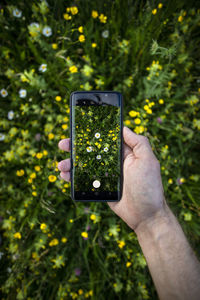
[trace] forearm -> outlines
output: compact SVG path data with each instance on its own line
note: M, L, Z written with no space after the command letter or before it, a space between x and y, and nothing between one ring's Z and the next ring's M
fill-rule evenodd
M145 257L160 299L165 300L172 300L176 299L185 300L193 300L200 299L200 264L193 252L180 226L175 217L167 206L166 207L163 212L158 214L158 216L140 224L136 230L137 237Z

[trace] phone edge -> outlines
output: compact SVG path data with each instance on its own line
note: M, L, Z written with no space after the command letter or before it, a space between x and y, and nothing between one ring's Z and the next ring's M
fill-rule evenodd
M117 202L121 200L123 192L123 180L124 176L123 171L123 159L124 155L123 136L123 108L124 110L123 104L124 106L123 96L121 92L115 91L106 91L93 90L89 91L73 91L70 95L70 154L71 166L70 170L71 186L71 192L70 192L72 200L76 202ZM121 107L120 120L121 124L120 128L121 134L121 142L120 161L120 168L121 172L120 179L120 199L116 200L76 200L74 197L74 188L72 172L73 166L73 161L72 156L73 158L72 151L73 151L72 144L72 99L74 94L79 93L92 93L94 92L99 92L106 93L108 92L113 93L117 93L120 97Z

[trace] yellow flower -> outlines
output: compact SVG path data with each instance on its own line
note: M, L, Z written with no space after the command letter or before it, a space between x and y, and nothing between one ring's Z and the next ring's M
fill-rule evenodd
M33 168L37 171L40 171L41 167L40 169L40 166L36 165L38 166L36 166Z
M80 35L79 37L79 41L82 42L86 41L85 40L85 36L84 35Z
M88 237L88 233L87 232L83 232L82 231L81 236L87 238Z
M69 66L69 71L72 73L74 73L78 71L77 67L74 65L70 67Z
M49 175L48 179L49 179L50 182L55 182L57 178L55 175Z
M70 219L69 222L72 223L74 222L73 219Z
M39 160L40 159L43 157L43 154L39 152L39 153L36 154L36 156Z
M44 223L43 222L40 226L41 231L42 230L45 230L47 227L48 226Z
M158 6L159 9L162 8L163 4L161 3L159 3Z
M66 13L63 15L64 19L69 20L72 18L69 14Z
M125 125L130 125L131 124L130 120L126 120L124 121Z
M131 262L127 262L126 265L127 268L131 266L132 263Z
M137 132L135 133L140 134L144 132L145 128L142 126L136 126L134 130L134 132Z
M30 177L28 180L29 183L32 183L32 179Z
M22 82L29 82L31 80L27 79L22 73L21 77L20 77Z
M52 246L50 247L57 245L59 243L58 239L53 239L50 243L49 241L49 246Z
M163 99L159 99L158 103L159 101L159 104L164 104L164 100Z
M79 32L82 33L83 33L83 26L80 26L78 29Z
M147 78L147 80L150 80L151 79L149 75Z
M154 102L150 102L149 105L149 107L151 107L155 105L155 103Z
M19 176L23 176L24 174L24 170L22 168L21 170L17 170L16 175Z
M76 6L72 6L74 7L71 7L71 11L72 15L74 15L78 13L78 8Z
M157 9L153 9L155 10L152 10L152 14L155 15L157 13Z
M139 112L137 112L133 110L131 110L130 112L129 110L129 114L131 117L135 117L139 115Z
M146 111L148 114L152 114L152 110L150 108Z
M78 290L79 295L83 294L83 290L81 289Z
M55 43L54 44L53 42L52 47L55 51L58 47L59 46Z
M43 155L46 155L44 156L48 155L48 152L46 150L43 150Z
M178 17L178 22L182 22L183 21L183 17L181 16Z
M180 182L183 183L186 181L185 178L180 178Z
M149 108L149 106L148 105L144 105L144 110L148 110Z
M14 235L14 238L19 239L21 239L21 233L20 232L16 232Z
M55 100L59 102L59 100L60 102L62 98L61 97L61 96L57 96L56 95Z
M91 214L90 218L91 220L95 220L96 219L96 215L95 214Z
M107 19L107 16L104 16L104 14L100 14L99 18L101 23L106 23Z
M63 124L62 127L63 130L65 130L69 127L68 126L67 124Z
M32 194L33 196L37 196L37 192L33 191Z
M118 241L118 244L119 248L123 248L125 246L125 242L123 241Z
M53 133L49 133L48 138L49 140L53 139L55 135Z
M168 181L169 184L172 184L173 182L174 181L170 178Z
M69 120L69 118L67 116L63 118L64 123L65 122L68 122Z
M136 125L139 125L141 122L142 121L138 118L137 117L134 121Z
M63 242L61 243L66 243L67 242L67 238L66 237L62 237L61 241Z
M65 183L64 186L64 187L68 188L69 187L69 183Z
M93 18L97 18L98 16L98 12L94 10L92 12L92 16Z
M36 178L36 173L35 172L31 174L30 177L31 178L33 179Z
M94 48L98 45L96 43L92 43L92 47Z

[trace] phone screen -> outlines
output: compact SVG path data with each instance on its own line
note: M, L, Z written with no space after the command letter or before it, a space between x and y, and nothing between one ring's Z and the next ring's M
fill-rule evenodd
M122 143L121 136L122 113L121 109L122 99L121 94L117 92L74 92L71 98L71 158L73 162L73 166L71 174L72 178L72 192L74 200L106 200L117 201L121 199L122 177Z

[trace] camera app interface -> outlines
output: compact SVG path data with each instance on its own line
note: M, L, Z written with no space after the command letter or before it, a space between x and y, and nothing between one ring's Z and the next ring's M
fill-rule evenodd
M73 115L74 119L73 126L73 139L72 143L73 151L73 158L74 172L73 176L75 191L105 191L114 192L119 190L120 180L120 108L117 106L108 105L104 106L95 106L91 105L85 106L77 106L73 106Z

